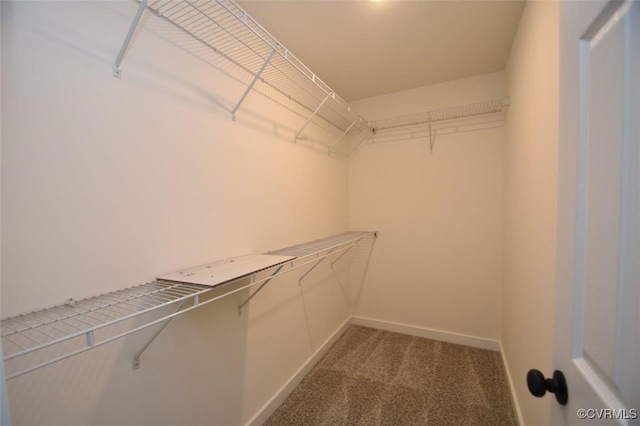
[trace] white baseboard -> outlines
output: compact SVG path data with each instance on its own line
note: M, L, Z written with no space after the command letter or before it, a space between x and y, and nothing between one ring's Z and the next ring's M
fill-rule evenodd
M294 374L259 411L254 417L247 422L246 426L256 426L264 424L269 417L284 401L288 396L324 355L347 329L351 324L352 317L349 317L316 351Z
M515 389L514 383L507 360L505 352L501 342L499 342L500 348L499 350L502 358L502 360L507 378L511 396L512 401L519 425L523 426L525 425L520 408L517 396Z
M397 323L379 320L364 317L352 316L352 323L358 325L420 337L423 337L446 342L453 343L490 350L499 351L500 347L499 341L460 334Z

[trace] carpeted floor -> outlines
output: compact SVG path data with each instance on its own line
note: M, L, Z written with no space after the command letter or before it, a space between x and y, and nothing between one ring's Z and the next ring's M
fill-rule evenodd
M266 426L293 425L469 425L516 425L507 382L499 353L491 351L352 325L266 422Z

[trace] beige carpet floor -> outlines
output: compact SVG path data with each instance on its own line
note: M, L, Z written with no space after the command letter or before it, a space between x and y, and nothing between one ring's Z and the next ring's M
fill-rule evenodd
M517 424L514 414L504 369L498 352L475 348L353 325L348 329L265 423L269 426L288 425L480 425L494 426Z

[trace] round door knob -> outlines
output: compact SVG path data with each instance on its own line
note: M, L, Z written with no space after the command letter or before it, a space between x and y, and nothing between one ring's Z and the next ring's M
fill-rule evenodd
M533 369L527 373L527 382L528 388L531 394L537 397L541 397L545 395L547 391L555 394L556 399L560 405L566 405L568 401L568 390L564 374L558 370L554 371L553 378L546 378L539 370Z

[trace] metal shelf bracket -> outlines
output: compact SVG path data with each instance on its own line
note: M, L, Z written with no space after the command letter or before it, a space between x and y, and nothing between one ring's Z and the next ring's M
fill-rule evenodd
M338 262L341 258L351 251L351 250L354 246L352 245L337 258L331 263L331 267L332 271L333 269L334 264ZM335 270L334 271L335 273Z
M147 5L148 0L141 0L137 11L128 31L124 41L113 65L112 70L114 77L121 78L121 71L120 66L124 56L138 25L144 11Z
M171 316L163 322L160 327L156 331L135 355L134 355L132 363L132 369L135 370L140 367L140 357L152 343L162 332L171 321L175 317ZM182 308L186 301L183 300L178 306L174 314L179 312ZM197 300L194 298L194 304L197 304Z
M235 122L235 114L238 109L245 99L248 94L252 89L271 60L276 52L276 48L274 48L268 56L258 71L254 76L252 80L239 100L235 106L232 110L232 118Z
M301 286L302 282L303 279L310 273L321 263L332 253L333 253L336 247L333 247L329 252L318 261L306 272L300 277L299 282L299 286Z
M238 316L242 316L242 308L268 284L280 271L283 268L284 264L282 264L272 273L270 277L261 284L247 299L238 306Z
M341 135L334 143L329 149L328 152L329 156L333 151L333 148L341 141L344 136L346 136L351 129L359 120L359 118L358 118L354 120L350 125Z
M335 276L346 299L350 306L352 305L351 301L338 274L334 268L334 264L336 263L348 253L349 253L354 246L355 245L352 245L337 258L331 263L331 268Z
M313 112L309 118L306 121L302 127L295 136L294 138L294 142L298 140L300 135L303 131L311 121L313 117L317 115L319 111L326 102L332 95L332 93L330 93L326 95L326 96L323 100Z
M428 123L429 133L430 153L431 155L433 152L435 136L435 132L432 129L431 121L431 117L429 115Z

